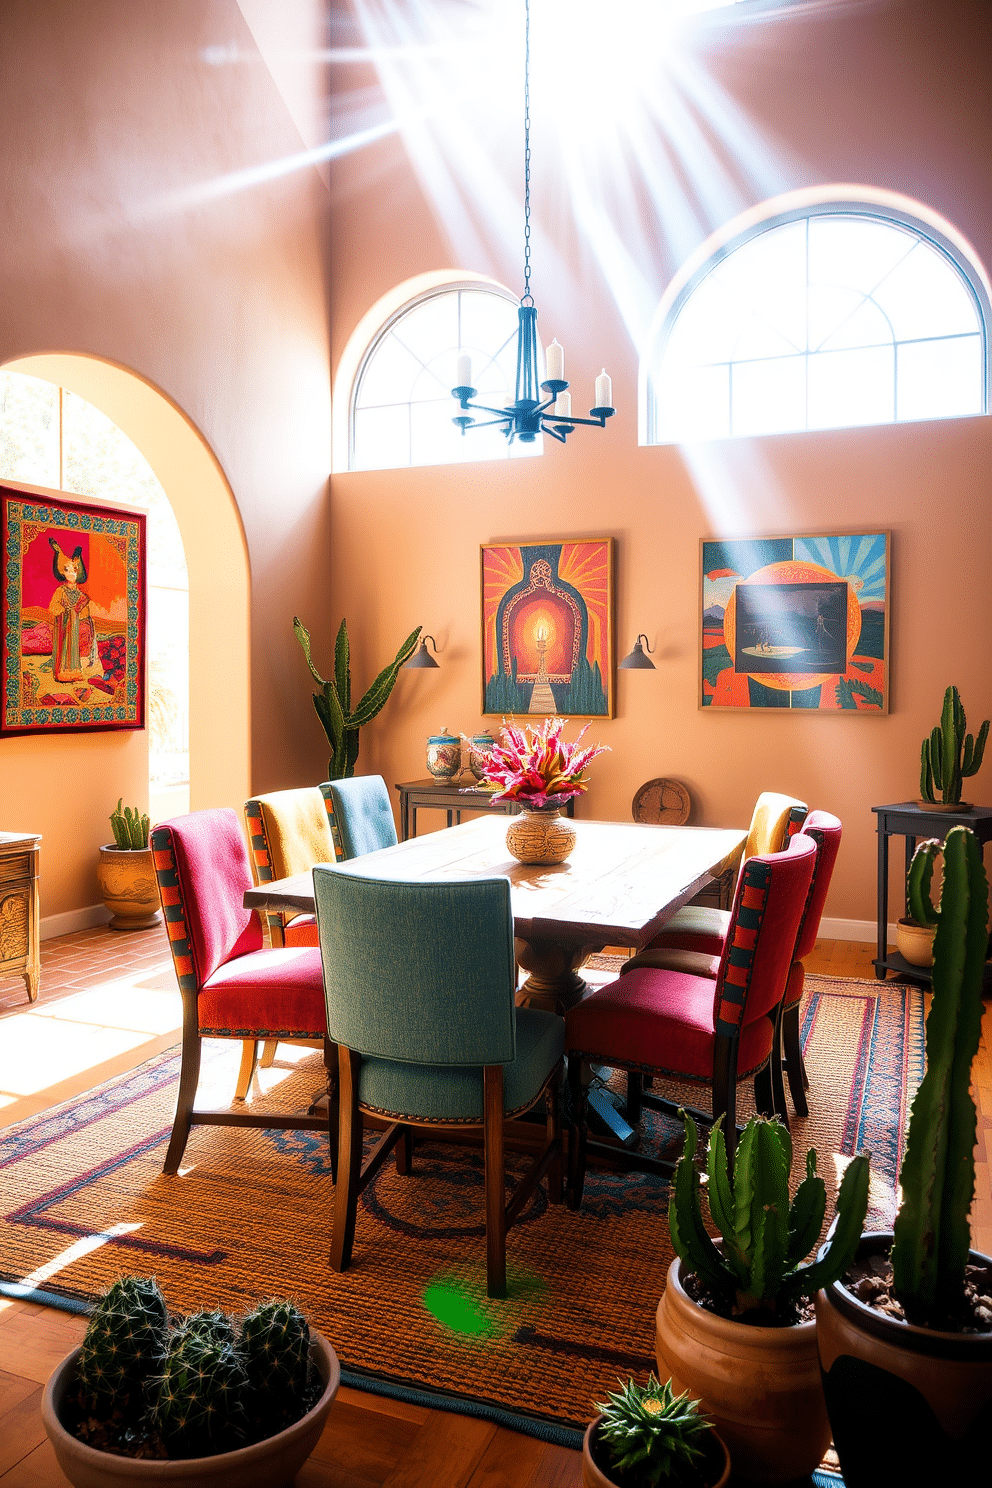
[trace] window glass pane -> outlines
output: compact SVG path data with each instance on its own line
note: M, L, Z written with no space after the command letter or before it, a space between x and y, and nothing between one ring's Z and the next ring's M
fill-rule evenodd
M849 351L822 353L809 358L808 381L808 428L813 429L891 422L894 415L894 349L889 347Z
M356 406L362 408L405 401L413 385L423 368L422 362L389 332L381 340L367 363L361 378Z
M811 351L891 344L893 338L891 326L879 306L856 291L836 286L821 285L809 287L809 338Z
M58 387L48 382L21 374L0 372L0 475L11 480L58 489L60 485Z
M185 592L150 585L148 595L149 696L148 701L150 783L154 791L181 785L189 781L189 613L188 596Z
M733 299L747 305L786 339L791 349L804 350L806 343L806 222L801 220L763 232L736 250L720 263L714 272Z
M918 237L909 230L865 217L850 215L814 215L809 220L809 284L843 286L867 295L913 249Z
M736 342L751 313L749 305L734 298L715 273L710 273L699 284L680 310L665 347L664 360L668 367L691 366L732 360Z
M784 357L794 353L795 347L789 339L771 326L764 318L757 314L753 314L742 329L734 348L732 360L736 362Z
M732 433L736 436L804 429L806 425L806 358L799 355L767 361L736 364L731 373L731 405Z
M726 437L730 432L729 366L723 365L681 370L660 379L657 390L657 402L660 439L683 441Z
M385 469L410 465L410 405L403 405L356 410L353 415L354 449L352 463L352 469Z
M874 291L873 298L892 320L897 340L910 340L930 336L936 337L959 333L976 332L979 328L976 305L972 296L945 257L921 240L912 251Z
M429 362L440 352L458 345L458 292L435 295L417 304L393 325L393 334L423 362Z
M490 356L509 338L516 336L518 322L517 308L512 302L496 294L485 292L461 292L460 297L461 331L461 343L463 347L488 347Z
M980 337L976 335L944 341L930 341L900 345L897 354L897 419L901 421L981 414L982 410L982 346Z

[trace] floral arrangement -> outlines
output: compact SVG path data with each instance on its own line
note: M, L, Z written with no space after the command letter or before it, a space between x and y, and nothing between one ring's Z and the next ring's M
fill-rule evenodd
M493 801L516 800L533 809L560 806L571 797L585 792L589 784L582 776L586 765L610 747L599 745L578 747L589 725L585 726L574 743L565 743L561 737L566 720L553 716L539 726L522 730L511 724L505 724L499 741L488 754L482 786L494 789Z

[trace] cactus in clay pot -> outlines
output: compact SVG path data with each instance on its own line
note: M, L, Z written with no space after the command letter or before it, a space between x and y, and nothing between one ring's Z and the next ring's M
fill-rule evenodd
M285 1394L294 1399L301 1397L307 1386L310 1372L310 1329L302 1313L291 1302L271 1301L260 1305L244 1319L241 1331L241 1347L249 1380L254 1390L264 1395Z
M151 1371L158 1366L165 1350L167 1331L167 1307L155 1279L126 1276L114 1282L98 1303L85 1335L77 1367L77 1375L84 1403L95 1408L131 1398L140 1388Z
M119 798L116 810L111 814L110 819L116 847L121 850L143 850L148 848L150 821L148 814L139 814L136 808L122 808L122 798Z
M250 1388L241 1356L229 1343L210 1336L209 1330L184 1325L172 1332L160 1374L149 1382L150 1418L173 1456L196 1457L233 1450L248 1440L248 1416L246 1408Z
M957 688L950 685L945 692L940 723L922 743L920 791L923 803L953 805L961 802L962 779L977 773L982 763L990 726L989 719L983 722L976 738L966 731L967 721Z

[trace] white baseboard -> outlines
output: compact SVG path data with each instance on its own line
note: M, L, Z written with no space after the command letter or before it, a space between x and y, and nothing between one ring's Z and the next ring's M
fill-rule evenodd
M43 941L110 922L111 914L103 904L97 904L75 910L41 918L39 926L40 938Z
M824 917L821 921L819 932L820 938L870 943L876 942L877 932L876 921ZM888 924L888 943L894 943L896 938L896 928L894 924Z

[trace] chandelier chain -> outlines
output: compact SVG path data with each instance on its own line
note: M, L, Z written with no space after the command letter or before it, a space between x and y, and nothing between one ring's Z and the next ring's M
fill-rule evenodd
M530 0L525 0L525 58L524 81L524 154L525 176L524 211L524 292L521 303L535 304L530 287L531 259L530 187L531 173L530 125L530 93L529 89L530 67Z

